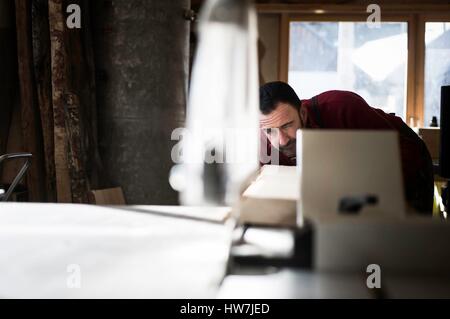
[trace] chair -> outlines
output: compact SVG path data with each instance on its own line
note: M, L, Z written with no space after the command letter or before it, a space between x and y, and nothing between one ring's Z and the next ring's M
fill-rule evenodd
M13 193L16 188L23 178L31 164L32 154L28 153L15 153L11 154L7 154L0 156L0 166L6 161L20 159L25 159L25 162L13 181L10 185L0 185L0 202L6 202L10 200Z

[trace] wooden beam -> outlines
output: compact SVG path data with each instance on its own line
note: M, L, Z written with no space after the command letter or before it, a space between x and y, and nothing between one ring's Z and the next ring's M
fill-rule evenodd
M50 38L48 14L48 0L32 0L32 7L33 44L35 82L37 87L37 94L43 132L43 139L45 159L46 178L47 200L50 202L56 202L56 186L54 148L53 111L52 102L52 94L50 50Z
M5 46L0 52L0 61L3 61L0 65L0 83L3 83L0 87L0 95L3 100L0 106L0 155L6 153L8 137L14 103L17 82L17 59L15 55L15 50L11 48L15 45L14 36L14 30L11 28L6 28L4 29L0 28L0 43ZM0 167L0 177L2 168Z
M72 203L71 181L67 154L68 150L66 129L65 125L65 101L67 72L66 53L64 43L64 35L65 21L63 11L62 0L49 0L49 18L51 46L52 94L53 113L54 125L54 145L55 169L57 192L57 200L61 203Z
M366 12L368 3L362 4L325 4L323 3L319 4L315 3L301 4L257 4L256 7L258 13L276 13L280 14L285 13L313 13L320 12L321 14L338 13L358 13L369 14ZM392 13L407 14L433 12L438 13L450 11L450 4L421 4L417 3L403 4L382 4L380 6L383 13Z
M89 190L88 181L85 168L84 154L84 146L81 141L82 129L82 125L80 119L80 102L78 96L74 94L66 94L66 110L65 122L66 127L68 146L68 162L71 180L72 203L89 203Z
M288 82L289 60L290 35L289 32L289 18L288 14L282 14L280 21L280 40L279 47L280 45L279 62L279 80L284 82Z
M418 116L416 108L417 106L416 99L417 91L416 82L418 65L417 64L417 45L420 40L417 36L418 24L418 20L417 15L412 15L408 24L408 53L407 76L407 98L406 117L405 122L412 127L418 126L417 125L418 120L417 116Z
M87 89L85 91L87 96L87 100L85 108L89 115L86 125L87 125L86 129L89 134L89 145L87 145L88 160L86 164L88 168L87 174L89 179L89 185L91 189L97 189L101 186L104 175L103 166L99 152L98 129L98 120L97 97L94 50L93 35L93 29L91 19L91 0L83 0L81 4L83 9L86 14L84 21L84 27L82 30L81 40L84 46L85 69L87 73L86 80Z
M39 202L45 200L45 179L43 159L43 154L42 133L40 125L40 118L39 111L36 99L36 88L34 84L33 59L31 29L31 2L27 0L16 0L16 19L17 37L18 65L20 88L20 97L21 117L23 136L24 151L29 152L33 154L33 160L27 176L27 181L30 201Z
M53 104L55 147L56 177L59 202L89 203L88 195L91 187L91 180L97 186L97 161L99 157L97 147L96 105L95 78L92 45L89 32L89 2L82 0L49 0L49 14L51 41ZM82 29L68 29L65 24L64 9L68 4L80 4L83 14Z
M418 19L417 22L416 32L415 51L415 66L416 70L415 75L415 102L413 110L416 122L416 126L420 127L424 125L424 117L425 87L424 89L425 81L425 22Z
M63 0L64 7L70 4L77 4L81 7L83 14L82 25L82 29L65 29L65 36L66 50L72 53L67 58L67 62L70 72L67 83L69 93L76 97L72 100L77 101L76 111L74 108L70 114L76 114L78 121L72 124L76 124L79 135L79 141L72 141L79 146L77 151L71 155L77 157L83 167L85 191L87 194L92 189L99 188L99 172L101 165L98 149L97 126L97 107L94 58L90 19L89 0ZM81 172L75 172L77 176Z

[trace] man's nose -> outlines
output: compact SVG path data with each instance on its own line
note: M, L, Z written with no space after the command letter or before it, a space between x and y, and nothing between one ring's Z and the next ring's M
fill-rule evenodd
M288 135L281 130L279 132L279 145L282 147L286 146L290 141L290 139Z

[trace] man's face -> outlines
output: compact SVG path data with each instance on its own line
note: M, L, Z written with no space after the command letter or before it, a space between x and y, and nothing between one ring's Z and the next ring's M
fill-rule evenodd
M296 158L296 131L301 128L301 123L299 114L296 108L288 104L283 103L279 103L273 112L267 115L261 114L260 117L260 127L268 138L272 145L278 145L278 149L286 156L293 160Z

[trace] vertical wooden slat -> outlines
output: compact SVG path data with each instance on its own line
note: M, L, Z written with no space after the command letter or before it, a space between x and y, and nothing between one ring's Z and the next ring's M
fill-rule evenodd
M7 96L7 100L1 105L0 110L0 115L1 113L0 120L0 154L4 154L6 153L8 137L11 119L12 109L13 103ZM5 90L0 90L0 94L3 96L9 93ZM0 175L1 177L2 167L0 167Z
M73 154L83 166L83 172L85 181L80 183L85 184L87 194L92 186L94 189L99 187L99 178L98 173L100 165L97 136L97 108L95 82L95 76L93 46L91 35L90 15L89 5L88 1L78 0L63 0L64 7L70 4L77 4L81 7L83 15L82 24L82 29L66 29L65 33L66 47L70 54L67 61L70 72L68 79L68 88L72 95L76 95L78 102L76 114L79 120L77 129L79 134L79 141L74 141L75 144L79 145L79 151ZM73 172L81 178L81 171Z
M417 27L418 23L416 15L410 15L408 22L408 51L407 74L407 96L406 119L406 123L411 126L416 126L417 122L416 103L416 78L417 74L416 59L416 45L418 40L417 37Z
M26 0L16 0L16 19L19 80L20 84L20 98L21 116L23 135L24 150L33 154L33 161L27 176L27 182L29 193L29 200L37 202L45 200L45 180L42 149L42 133L40 125L40 117L36 99L33 69L32 39L31 34L31 10L30 1Z
M289 43L290 39L289 28L289 17L287 13L282 13L280 21L280 39L279 70L279 80L286 82L288 81L289 59Z
M67 154L68 149L67 142L67 137L65 125L65 83L67 74L66 69L66 55L64 43L64 35L65 21L63 13L62 0L49 0L49 18L51 45L52 94L54 126L54 148L56 181L57 191L57 200L61 203L68 203L72 202L71 180L70 178Z
M80 102L78 96L74 94L66 94L66 107L65 112L66 128L68 144L68 161L71 180L72 202L77 203L89 203L89 192L88 181L85 168L85 162L82 156L83 152L83 145L81 141L82 129L82 125L80 119Z
M422 127L424 124L424 106L425 98L424 94L425 76L425 23L423 19L417 19L416 38L416 52L415 61L416 67L415 90L416 94L415 97L415 117L417 120L417 126Z
M5 12L0 13L3 17L4 20L0 22L0 45L3 47L0 50L0 83L3 83L0 87L0 95L2 98L0 105L0 155L5 153L7 149L8 138L14 102L15 92L17 81L17 60L15 47L15 29L13 25L12 19L6 21L5 18L14 13L14 2L5 2L1 9ZM2 167L0 167L0 179L1 177Z
M0 95L4 99L0 105L0 155L6 153L9 130L14 102L14 83L17 83L17 78L13 75L17 72L11 68L17 64L13 62L14 50L4 49L0 51L0 61L2 61L2 65L0 65L0 83L3 83L0 87ZM0 43L9 44L13 43L11 35L12 31L8 29L0 29ZM0 167L0 177L1 175L2 167Z
M50 202L56 202L56 196L55 166L54 149L53 113L52 98L50 56L50 39L48 15L48 0L32 0L32 18L33 40L34 70L38 101L41 116L41 120L43 132L43 139L45 159L46 178L47 200Z
M96 112L95 85L92 53L86 46L93 45L86 40L89 34L88 3L84 1L76 0L67 1L63 0L50 0L49 5L51 44L53 100L56 172L58 189L58 201L62 202L89 203L90 180L96 181L96 155L98 156L96 141ZM70 4L76 4L80 5L84 17L81 29L68 29L65 24L64 9Z
M83 12L85 12L84 27L82 30L82 42L85 48L84 52L87 74L87 97L88 101L87 106L89 112L89 116L86 128L90 135L90 141L88 148L89 161L87 164L90 168L89 177L90 187L93 189L100 189L103 172L101 160L98 147L98 117L97 102L96 87L95 68L93 32L91 19L92 15L90 6L92 1L88 0L83 0L82 3Z
M418 91L416 101L417 106L417 115L420 121L423 126L427 126L429 124L425 122L425 110L426 106L425 102L426 94L425 90L426 88L425 78L426 66L426 46L425 42L426 24L428 22L450 22L450 14L449 10L440 10L442 11L431 13L422 13L418 15L418 26L417 37L422 40L417 47L418 55L416 58L419 79L418 77L417 82L417 91Z

